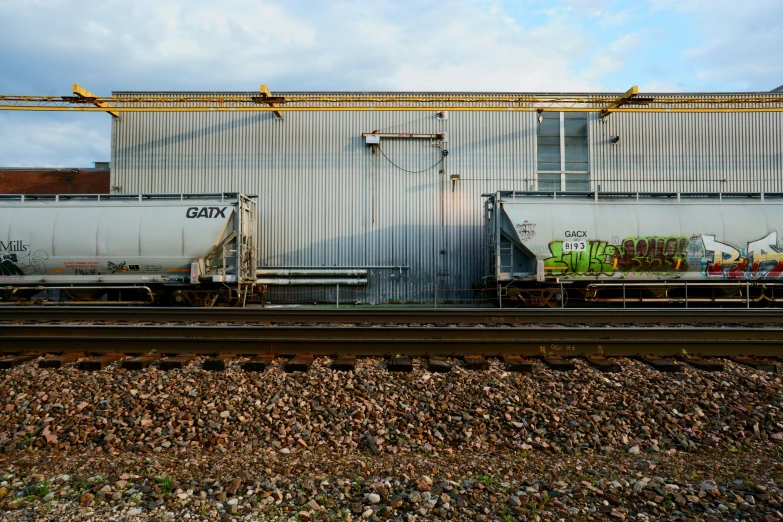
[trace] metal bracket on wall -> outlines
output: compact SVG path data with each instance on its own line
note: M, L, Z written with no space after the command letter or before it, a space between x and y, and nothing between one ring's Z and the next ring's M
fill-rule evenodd
M259 91L260 91L261 96L251 98L254 103L259 103L266 104L271 107L277 107L279 103L286 103L285 97L277 96L279 97L273 97L266 84L261 84ZM283 119L281 111L273 111L273 114L278 118L282 120Z
M601 118L604 119L614 110L628 104L635 105L648 105L654 101L654 99L649 97L644 98L638 97L638 86L633 86L623 94L616 100L606 106L600 113Z
M392 139L422 139L437 140L443 142L448 142L448 132L432 133L394 133L373 132L369 133L362 133L362 137L365 137L365 142L367 146L379 145L381 138Z
M77 84L73 84L72 89L75 96L73 97L63 97L64 101L67 98L73 98L71 101L79 103L91 103L97 107L110 109L111 105L105 102L98 100L96 96L88 90ZM119 118L119 112L110 110L107 110L107 112L114 117Z

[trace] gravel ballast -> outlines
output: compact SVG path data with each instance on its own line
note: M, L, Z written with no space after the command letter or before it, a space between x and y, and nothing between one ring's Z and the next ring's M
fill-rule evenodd
M182 370L162 371L155 364L141 371L121 370L116 363L103 371L84 372L72 367L39 370L35 360L0 374L0 520L503 520L783 520L783 432L781 376L725 361L723 372L707 372L684 366L681 373L661 373L634 359L620 359L621 372L606 375L577 359L574 372L558 372L536 362L532 374L509 373L501 362L492 361L487 371L467 371L454 359L449 373L430 373L424 361L415 360L413 373L388 373L381 359L358 359L355 373L330 370L328 358L317 358L308 372L285 373L281 360L262 373L244 372L239 357L222 372L204 371L198 358Z

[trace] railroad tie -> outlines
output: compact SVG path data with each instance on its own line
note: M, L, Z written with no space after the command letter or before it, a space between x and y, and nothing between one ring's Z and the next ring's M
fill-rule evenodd
M555 355L550 355L543 358L544 363L552 369L559 371L573 371L575 368L575 364L571 361Z
M682 366L675 361L669 359L665 359L651 355L641 356L641 360L658 371L665 372L682 372Z
M703 358L694 356L691 356L684 358L684 361L695 368L705 371L723 371L724 365L721 363L714 360L703 359Z
M621 368L618 362L614 360L608 359L604 357L598 356L588 356L586 359L589 364L598 370L602 372L609 373L616 373L620 372Z
M34 359L40 357L41 354L35 353L30 353L26 354L20 354L0 359L0 369L10 369L29 361Z
M393 356L387 360L386 367L388 371L395 372L401 372L408 373L413 370L413 366L411 358L406 356Z
M273 362L275 357L273 354L263 354L261 355L255 356L249 359L245 362L241 366L244 371L261 372L265 371Z
M194 358L195 356L191 354L187 354L183 355L175 356L163 359L160 363L160 369L165 371L177 369L181 369L188 365Z
M533 366L532 362L526 360L519 356L512 355L510 356L504 356L503 359L508 371L523 373L533 373Z
M65 365L69 364L85 357L85 353L66 353L58 356L48 357L39 361L38 366L40 368L61 368Z
M131 358L121 361L120 366L124 369L128 370L135 371L141 370L147 367L153 362L161 358L161 354L148 354L135 357Z
M331 364L331 369L338 371L348 371L353 372L355 369L356 357L351 355L347 355L345 356L339 356L335 358Z
M464 357L464 367L469 370L480 371L488 370L489 364L487 360L483 357L479 355L468 355Z
M733 357L731 358L734 362L748 366L756 370L762 371L773 372L773 373L777 371L776 365L772 363L759 359L751 357Z
M209 371L224 371L227 367L231 360L235 359L237 355L231 354L221 354L209 359L204 360L202 364L202 369Z
M79 361L78 366L79 369L85 371L95 371L103 369L109 365L124 357L124 353L113 352L115 353L109 353L86 359Z
M289 373L296 372L307 372L310 368L314 360L313 355L309 354L299 354L285 362L284 366L284 370Z
M428 371L435 373L446 373L451 371L451 364L446 360L440 357L433 356L428 359Z

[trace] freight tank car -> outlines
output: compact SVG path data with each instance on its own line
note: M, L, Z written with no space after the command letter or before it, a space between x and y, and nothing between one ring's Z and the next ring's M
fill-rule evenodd
M202 306L221 304L242 304L257 289L255 232L257 224L256 202L253 198L234 193L218 194L152 195L92 195L0 196L0 297L3 302L30 302L31 298L48 289L58 290L65 301L84 303L154 303Z
M503 192L485 196L485 246L484 287L504 306L545 306L558 307L581 302L634 304L643 303L678 303L685 306L692 303L736 303L743 306L766 305L783 301L783 247L778 234L783 227L783 194L596 194Z

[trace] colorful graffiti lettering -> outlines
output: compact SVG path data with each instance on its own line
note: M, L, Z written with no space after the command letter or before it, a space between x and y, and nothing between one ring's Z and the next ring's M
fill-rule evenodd
M657 273L684 272L687 268L687 262L683 259L687 258L687 247L689 240L683 237L667 237L649 236L645 237L627 238L623 240L618 250L620 254L617 263L617 268L623 272L650 273Z
M585 241L585 249L565 251L563 245L564 241L554 241L549 244L551 257L544 261L544 270L562 274L570 273L577 274L592 274L613 273L613 260L617 252L617 247L612 245L605 241Z
M706 255L702 259L703 274L709 277L725 277L731 279L743 278L747 265L747 261L740 250L729 244L717 241L714 235L702 235L701 238ZM709 255L711 251L713 255Z
M731 279L783 278L783 245L778 243L778 232L771 232L762 238L748 242L745 248L717 240L715 235L694 235L689 237L663 236L628 237L618 241L616 236L611 243L603 240L553 241L548 246L549 257L544 260L544 270L554 275L611 275L617 273L629 273L650 275L680 273L687 272L690 261L700 267L702 276Z
M777 232L773 232L762 238L748 242L745 249L725 242L717 241L714 235L702 235L701 240L704 246L704 256L701 261L702 273L709 277L723 277L730 279L779 278L783 275L783 247L779 246Z
M688 266L686 259L689 240L684 237L644 236L646 237L628 237L616 244L601 240L586 240L575 246L573 241L554 241L549 244L550 257L544 261L544 270L560 274L601 274L610 275L616 272L651 273L649 274L680 272L686 271Z
M753 242L749 242L747 247L748 255L748 260L751 272L759 276L768 277L781 277L783 274L783 250L778 244L777 232L772 232L764 238Z

